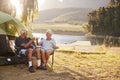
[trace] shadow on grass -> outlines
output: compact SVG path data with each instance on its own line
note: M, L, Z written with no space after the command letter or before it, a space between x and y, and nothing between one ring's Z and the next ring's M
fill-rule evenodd
M106 54L106 52L89 52L83 51L85 52L81 51L83 52L80 51L70 50L56 50L56 52L60 52L68 54L78 53L81 54Z
M106 54L106 52L79 52L82 54L99 54L97 55L102 54Z
M48 71L40 70L41 71L38 70L37 69L35 73L31 73L28 71L28 67L25 65L21 65L25 67L21 69L21 68L18 67L20 66L15 67L11 65L7 66L0 66L0 71L1 69L0 74L0 80L76 80L75 77L68 72L64 71L59 71L59 68L58 71L54 71L50 72L47 70Z
M71 53L76 53L76 51L74 50L57 50L54 52L58 52L67 53L71 54L69 53L73 54Z
M66 67L65 68L64 66L65 70L70 71L68 72L75 75L77 80L90 80L88 77L82 74L80 74L80 73L70 69Z

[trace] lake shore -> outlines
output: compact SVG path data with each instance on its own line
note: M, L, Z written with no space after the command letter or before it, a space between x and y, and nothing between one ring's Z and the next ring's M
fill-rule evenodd
M85 36L86 33L81 31L61 31L59 30L55 31L57 30L52 30L54 34L67 35L82 36ZM45 33L47 29L43 29L37 30L37 29L32 31L35 33Z

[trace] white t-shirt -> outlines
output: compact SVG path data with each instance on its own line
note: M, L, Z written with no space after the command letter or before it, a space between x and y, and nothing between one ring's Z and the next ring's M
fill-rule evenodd
M41 47L45 50L54 50L54 45L56 45L55 40L53 39L49 40L43 39L41 40L42 46Z

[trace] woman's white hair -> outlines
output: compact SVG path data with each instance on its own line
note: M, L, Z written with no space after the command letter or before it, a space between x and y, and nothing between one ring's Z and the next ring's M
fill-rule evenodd
M25 29L21 29L20 33L23 34L23 33L27 33L27 30Z
M49 29L45 32L48 33L53 34L52 30Z

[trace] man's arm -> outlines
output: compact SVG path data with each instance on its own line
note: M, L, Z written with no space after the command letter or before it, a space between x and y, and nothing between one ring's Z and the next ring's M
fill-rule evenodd
M23 46L25 48L26 48L33 44L33 43L35 39L36 38L32 38L28 43L24 44L24 43L20 45Z

